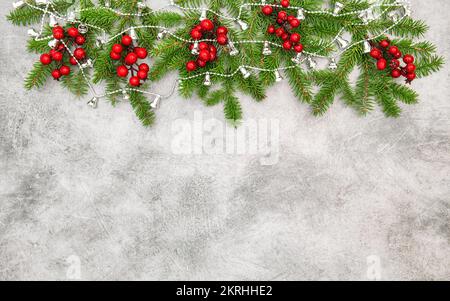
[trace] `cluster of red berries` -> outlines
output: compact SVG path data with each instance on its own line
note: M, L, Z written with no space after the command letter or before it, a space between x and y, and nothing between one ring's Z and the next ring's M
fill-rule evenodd
M276 17L276 23L280 26L278 27L273 24L269 25L267 32L270 34L274 34L283 40L283 48L288 51L293 49L295 52L299 53L303 51L303 46L300 42L301 38L301 35L297 33L291 32L293 28L294 29L299 27L301 23L299 19L293 15L289 15L286 11L277 9L270 5L266 5L262 7L262 13L267 16ZM289 8L290 4L290 0L281 0L280 5L284 8Z
M134 87L138 87L142 84L141 81L145 81L148 77L148 73L150 69L148 64L144 63L138 64L138 59L147 59L148 53L146 49L142 47L138 47L133 45L133 39L128 35L123 35L121 40L121 44L113 44L110 54L111 59L117 61L121 61L121 65L118 66L116 70L118 76L125 78L131 73L131 77L129 79L129 84Z
M409 54L403 55L397 46L393 45L387 40L383 40L377 45L373 44L372 49L370 53L371 57L377 60L377 64L376 65L378 70L385 70L390 66L390 75L394 78L398 78L402 76L406 78L407 83L412 82L416 77L416 67L414 64L415 58ZM403 65L400 61L401 57L403 61Z
M190 34L191 38L197 41L201 39L216 40L218 44L223 46L228 44L228 31L227 27L221 26L217 26L209 19L203 20L191 30ZM208 62L214 62L217 58L217 47L211 43L203 42L198 43L189 45L189 49L193 55L197 55L197 59L187 62L186 66L186 70L189 72L195 71L198 68L202 68L206 66Z
M68 76L71 72L71 68L64 64L64 57L67 53L69 57L69 63L72 65L76 65L86 59L86 52L81 46L86 43L86 38L80 33L78 29L74 27L70 27L66 30L62 27L57 25L52 29L53 37L57 42L49 53L42 54L39 61L44 65L49 65L53 62L56 62L56 67L51 74L55 80L59 80L63 76ZM73 48L72 55L70 50L66 48L66 44L68 48Z

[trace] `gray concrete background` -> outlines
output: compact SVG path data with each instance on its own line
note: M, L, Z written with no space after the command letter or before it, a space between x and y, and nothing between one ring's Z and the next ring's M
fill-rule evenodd
M25 74L37 57L26 53L25 28L13 27L4 19L13 1L2 1L0 5L3 40L1 44L0 121L0 280L49 279L66 280L78 257L82 280L365 280L372 266L368 258L380 259L382 280L413 280L450 279L450 142L449 65L431 77L414 82L413 86L421 95L421 104L405 107L401 119L385 119L379 111L361 119L338 100L323 118L312 117L308 107L297 102L288 91L288 84L284 82L271 89L266 103L258 104L243 96L242 101L246 117L255 119L276 118L280 120L280 159L276 165L261 166L258 155L175 155L171 149L172 125L175 119L193 120L194 112L202 112L204 118L224 119L221 107L206 108L196 99L184 100L176 96L165 102L158 114L157 124L151 129L142 128L126 102L115 108L103 103L96 112L86 106L87 99L77 100L55 83L50 83L40 91L25 92L21 85ZM449 19L450 2L446 0L425 1L413 0L414 17L426 20L431 28L426 38L437 44L441 53L450 61ZM170 85L169 81L153 88L159 92L168 92Z

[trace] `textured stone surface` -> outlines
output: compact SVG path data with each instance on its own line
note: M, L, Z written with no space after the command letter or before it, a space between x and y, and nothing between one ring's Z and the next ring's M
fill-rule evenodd
M243 96L245 116L256 120L272 118L279 120L279 158L276 164L263 165L258 154L179 155L173 152L173 125L176 119L194 120L194 114L223 120L221 107L204 108L197 99L184 100L176 96L165 102L158 114L157 124L151 129L142 128L126 102L115 108L103 103L95 112L85 105L87 99L77 100L53 82L40 91L25 92L22 86L23 75L37 56L25 53L25 28L12 27L4 18L11 5L9 1L2 1L0 5L3 42L0 47L1 85L0 114L0 279L65 279L74 275L70 269L80 260L81 279L164 280L251 280L366 279L371 258L380 259L382 279L450 279L450 138L449 69L448 65L437 75L413 83L421 96L420 105L405 107L402 117L394 120L385 118L378 111L363 119L337 101L323 118L312 117L308 108L293 98L284 82L271 89L266 103L258 104ZM425 19L431 28L426 38L436 43L441 53L450 61L449 18L450 2L446 0L424 1L413 0L414 17ZM170 89L170 81L153 88L164 93Z

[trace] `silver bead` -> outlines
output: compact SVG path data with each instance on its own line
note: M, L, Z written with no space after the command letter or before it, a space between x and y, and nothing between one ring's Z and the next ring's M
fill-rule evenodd
M388 17L392 20L391 21L395 23L398 22L399 18L399 16L398 11L392 11L388 13Z
M132 27L131 29L130 27L130 30L129 34L132 40L134 46L137 46L137 42L139 39L138 35L135 29Z
M248 24L245 22L241 20L237 20L237 22L243 31L247 30L248 28Z
M305 18L304 11L301 7L297 12L297 19L300 20L304 20Z
M167 30L162 30L164 31L159 32L157 36L157 40L161 40L166 36L168 32Z
M154 109L159 109L161 104L161 97L160 95L156 95L154 100L150 103L151 108Z
M50 27L54 27L58 25L58 22L55 16L54 15L50 15L49 20L49 25Z
M308 56L307 59L307 64L310 69L315 69L317 65L316 61L310 56Z
M302 61L303 54L300 52L301 53L297 53L297 55L293 58L290 60L294 63L298 65L300 65Z
M82 34L86 34L88 31L88 27L84 24L79 24L78 29L79 33Z
M270 48L270 45L268 41L265 41L264 44L263 52L262 52L264 56L267 56L272 54L272 52Z
M345 49L349 44L349 43L350 42L345 39L341 37L339 37L336 39L336 43L337 43L339 48L341 49Z
M230 40L228 44L228 45L230 49L230 56L235 56L239 54L239 50L235 47L234 43Z
M202 21L207 19L207 11L206 9L202 9L201 15L199 19L199 21Z
M93 97L87 104L89 106L94 109L98 107L98 105L99 99L97 97Z
M27 32L28 36L33 37L38 37L39 35L38 31L37 33L33 28L30 28Z
M370 53L372 48L368 40L365 40L363 43L363 53L368 54L366 53Z
M241 66L239 69L242 74L244 79L246 79L250 77L251 75L251 74L245 67Z
M337 68L338 67L334 58L331 58L330 61L330 63L328 67L330 70L336 70Z
M22 7L26 4L25 3L24 1L16 1L12 4L14 9L17 9Z
M53 39L48 42L48 46L51 48L55 48L57 46L59 41L55 39Z
M130 98L130 97L126 89L124 89L122 90L123 100L129 100Z
M209 73L207 73L205 77L205 79L203 83L204 86L208 86L208 87L212 85L211 78Z
M279 70L275 70L274 72L275 76L275 81L278 82L282 81L283 79L283 78L280 73Z
M335 6L333 13L334 15L338 15L343 8L344 6L345 5L339 2L337 2L336 1Z
M76 15L74 11L70 11L71 12L68 12L67 16L67 20L70 24L71 23L76 21Z
M191 54L194 55L198 55L199 53L199 42L197 41L195 41L193 45L193 47L191 51Z

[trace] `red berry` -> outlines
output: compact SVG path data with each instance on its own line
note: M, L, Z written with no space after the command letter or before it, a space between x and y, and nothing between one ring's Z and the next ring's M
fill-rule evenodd
M57 51L53 51L55 52L52 52L52 59L56 61L61 61L63 58L63 54Z
M281 37L283 41L285 41L289 39L289 35L290 34L284 33Z
M206 66L207 62L206 62L202 60L198 59L197 61L197 65L202 68Z
M290 37L290 41L295 44L296 43L298 43L299 42L301 38L300 34L296 33L293 33Z
M267 33L272 34L276 33L275 32L275 26L273 25L269 25L267 31Z
M300 21L296 18L293 19L289 22L292 28L296 28L300 26Z
M227 28L223 26L219 26L217 29L216 34L219 35L226 35L228 34L228 30Z
M40 62L44 65L49 65L52 61L51 55L49 54L42 54L40 58Z
M373 48L370 53L370 56L374 58L375 59L380 59L382 57L382 53L379 49L375 48Z
M112 51L119 54L122 53L123 49L123 46L120 44L114 44L112 47Z
M204 61L209 61L210 57L210 52L207 50L201 50L199 53L199 59L203 60Z
M129 72L127 67L123 65L117 67L117 75L120 77L124 77L128 76L128 74Z
M414 59L415 60L413 56L409 54L407 54L403 57L403 61L407 64L409 64L414 63Z
M209 49L210 53L218 54L217 53L217 49L214 45L210 45Z
M79 35L79 33L78 29L74 27L69 27L71 28L67 29L67 32L70 37L75 38Z
M285 30L281 27L277 29L276 28L275 34L279 37L281 37L284 33L285 35Z
M143 63L139 65L139 70L144 71L148 73L150 69L148 64L144 63Z
M394 69L399 67L400 65L400 64L399 60L395 59L392 59L390 64L391 68L392 68Z
M387 61L383 58L382 58L378 60L377 63L377 69L380 70L385 70L387 66Z
M202 38L203 34L202 35L201 31L195 29L193 30L192 30L190 34L191 36L194 40L198 40Z
M283 48L286 50L291 50L292 46L292 43L289 41L285 41L283 44Z
M221 35L217 36L217 43L220 45L226 45L228 43L228 39L226 35Z
M406 72L409 73L414 73L416 69L416 66L414 64L410 63L411 64L407 64L405 68Z
M267 5L263 7L262 8L263 15L264 14L268 16L272 14L273 13L273 9L272 6L268 5Z
M284 22L284 20L279 18L278 18L276 22L280 25L282 25Z
M64 44L63 45L62 43L58 45L57 48L59 50L64 50L66 48Z
M201 26L202 25L198 25L194 27L193 30L196 30L201 32L203 29Z
M64 32L64 31L63 27L62 27L58 25L56 26L54 26L52 30L53 32L56 31L60 31Z
M393 56L397 59L400 59L402 57L402 53L400 51L398 52Z
M60 78L62 76L60 71L58 70L53 70L51 74L54 79L56 80Z
M140 86L140 78L138 76L134 76L130 78L129 82L131 86L136 87Z
M213 61L216 60L217 56L217 54L212 52L210 52L210 56L209 61Z
M406 76L406 77L408 81L412 81L416 78L416 74L414 73L408 73Z
M79 35L75 38L75 43L79 45L81 45L85 44L86 40L86 38L84 36L80 35Z
M139 59L143 59L147 58L148 53L146 49L141 47L136 47L134 50L134 52L137 56Z
M74 57L70 57L69 61L71 65L77 65L78 64L75 58Z
M122 45L126 46L130 46L131 45L133 41L131 37L128 35L123 35L121 41Z
M398 47L394 46L391 46L388 51L389 51L390 54L393 55L397 54L399 51Z
M296 18L292 15L289 15L287 19L288 22L290 22L294 19Z
M194 61L190 61L186 64L186 68L188 72L191 72L196 70L197 68L196 62Z
M116 60L120 60L121 58L121 54L117 53L118 52L111 51L110 56L111 59Z
M303 50L303 46L302 44L298 44L294 46L294 51L298 53L302 52Z
M132 65L136 63L138 59L138 56L134 53L129 53L125 58L125 63L128 65Z
M390 42L387 40L382 40L379 44L381 47L386 48L390 45Z
M207 19L201 21L200 25L204 31L212 31L214 28L214 24L211 20Z
M59 70L61 74L61 75L65 76L69 75L71 71L70 67L64 65L62 66L61 66Z
M393 71L392 69L391 76L394 78L398 78L402 75L400 70L398 69L394 69Z
M63 38L64 38L64 29L60 26L55 26L52 30L53 36L54 38L59 40Z
M286 8L289 7L290 3L290 1L288 0L283 0L280 2L281 6L282 6Z
M142 70L140 70L139 72L138 70L137 76L142 80L146 80L148 77L148 72L146 72Z
M200 50L204 50L209 49L209 47L208 43L204 42L200 42L198 45L198 49Z
M73 53L75 57L77 60L81 60L85 58L86 57L86 53L84 49L82 48L77 48Z
M60 40L64 38L64 32L62 31L53 31L53 37L58 40Z
M278 14L278 19L286 20L288 15L287 14L285 11L280 11Z

